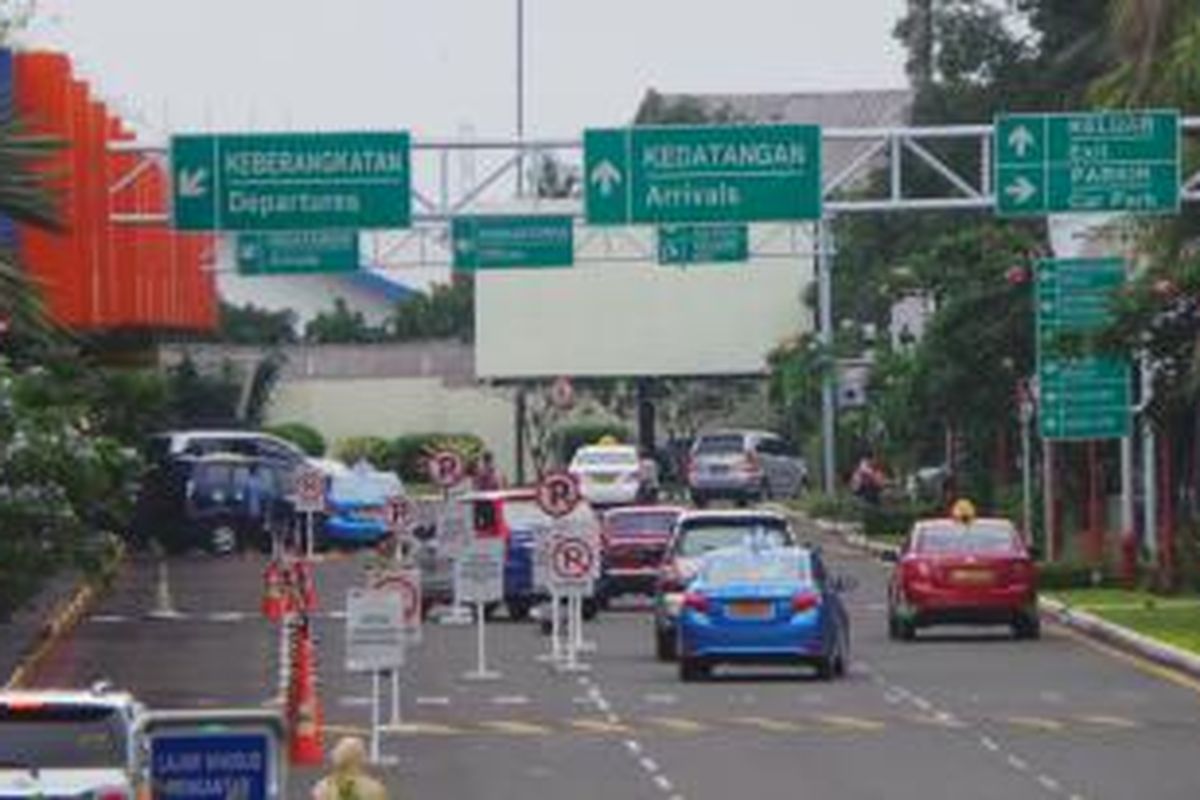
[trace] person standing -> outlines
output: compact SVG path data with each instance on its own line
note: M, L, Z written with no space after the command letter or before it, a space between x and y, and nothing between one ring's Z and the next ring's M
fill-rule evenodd
M388 800L388 794L385 786L365 772L367 757L365 745L361 739L356 737L344 737L336 744L331 755L332 772L318 782L312 792L312 800Z
M484 451L475 465L472 481L473 489L480 491L492 491L502 488L503 482L494 462L493 454L489 451Z

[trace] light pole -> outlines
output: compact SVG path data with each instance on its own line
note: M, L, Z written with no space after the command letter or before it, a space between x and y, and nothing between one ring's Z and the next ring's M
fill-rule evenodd
M525 134L524 81L524 46L525 42L524 19L524 0L516 0L516 134L519 145L517 157L517 197L524 197L524 138Z

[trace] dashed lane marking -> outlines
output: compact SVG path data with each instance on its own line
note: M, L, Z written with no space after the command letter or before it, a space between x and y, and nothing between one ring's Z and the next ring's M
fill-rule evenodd
M506 706L512 706L527 705L531 702L527 696L521 695L499 695L491 698L491 703L495 705Z
M1075 718L1079 721L1088 724L1117 729L1129 730L1141 727L1139 723L1123 717L1108 715L1082 715Z
M449 706L451 702L450 696L418 696L414 701L417 706Z
M130 621L129 617L121 615L94 615L89 618L90 622L101 624L121 624Z
M568 725L577 730L591 733L610 734L628 734L632 732L629 726L614 720L619 719L614 716L605 720L590 718L579 718L570 720Z
M1037 779L1040 784L1048 791L1056 793L1061 791L1061 785L1058 781L1047 775L1039 775Z
M885 729L885 724L876 720L850 716L838 715L818 715L817 719L829 725L840 729L867 732L875 732Z
M389 725L381 726L381 731L385 733L412 736L426 735L431 736L454 736L466 733L463 729L443 724L416 722L412 723L404 723L397 725Z
M915 715L910 719L918 724L953 729L962 729L968 727L967 723L945 712L937 712L931 715Z
M1028 771L1029 767L1028 762L1014 755L1008 755L1007 760L1008 764L1015 769L1022 772Z
M658 771L659 767L657 763L651 758L644 756L640 758L640 765L648 772L654 773Z
M325 727L325 732L331 735L364 737L370 735L370 731L366 727L345 725L327 724Z
M708 727L694 720L678 717L652 717L645 721L657 727L665 729L672 732L685 733L700 733L709 730Z
M1021 728L1050 732L1061 732L1064 728L1062 723L1056 720L1041 717L1031 716L1011 716L1000 719L1000 721L1008 725Z
M658 775L654 777L654 782L658 788L665 792L669 792L673 791L673 786L669 779L662 775Z
M648 704L665 705L673 705L678 703L678 698L675 694L667 693L650 693L643 696L644 702Z
M212 622L221 623L232 623L246 621L247 615L242 612L219 612L206 615L206 619Z
M803 731L803 727L793 722L762 717L750 716L733 718L730 722L740 725L772 733L793 733Z

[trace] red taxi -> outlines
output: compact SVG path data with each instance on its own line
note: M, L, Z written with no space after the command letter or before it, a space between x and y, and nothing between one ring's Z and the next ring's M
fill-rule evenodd
M901 554L888 559L896 561L888 589L889 637L911 641L919 628L942 624L1010 626L1015 637L1035 639L1040 635L1035 564L1028 548L1011 522L997 518L976 518L972 512L957 513L951 518L922 520L915 525Z
M676 523L683 511L682 507L662 505L624 507L610 510L604 514L601 528L603 561L598 596L603 606L612 598L628 594L654 595L659 569L669 543Z

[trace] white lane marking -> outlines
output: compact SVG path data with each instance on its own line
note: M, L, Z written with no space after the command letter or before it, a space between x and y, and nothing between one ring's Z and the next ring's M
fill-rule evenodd
M1061 692L1053 691L1042 691L1039 694L1041 700L1047 704L1062 705L1065 701L1065 697Z
M932 710L933 706L928 700L918 696L911 699L914 706L922 710L928 712Z
M607 700L602 697L595 698L594 703L599 711L603 713L611 713L611 707Z
M129 617L118 615L95 615L90 618L90 622L102 624L115 624L124 623L129 621Z
M576 705L592 705L594 702L594 698L587 696L576 696L572 698L572 703Z
M1051 792L1058 792L1061 790L1061 786L1058 781L1047 775L1039 775L1037 779L1040 784L1046 789Z
M214 622L240 622L246 620L246 615L242 612L216 612L208 615L207 620Z
M652 759L648 757L642 757L638 760L641 765L647 772L656 773L659 769L659 765Z
M448 706L451 702L451 698L447 696L418 696L414 701L417 706Z
M579 676L577 679L578 684L582 686L587 686L591 683L591 679L587 676Z
M627 749L629 749L632 754L638 755L642 752L642 748L639 742L630 739L625 741L624 743Z
M673 791L673 787L669 779L662 775L657 775L654 779L655 784L664 792L669 792Z
M1015 769L1023 772L1028 771L1029 766L1027 762L1020 758L1014 755L1008 755L1007 760L1008 764Z
M346 619L346 612L342 610L337 610L333 611L330 611L326 616L331 619L340 620Z
M614 713L610 712L606 715L606 720L612 725L620 725L620 719L618 715Z
M339 699L339 705L346 707L365 707L371 705L371 698L364 696L344 696Z
M643 700L648 704L673 705L678 702L678 698L675 694L667 693L652 693L643 695Z
M529 704L530 699L523 695L499 695L491 698L492 704L497 705L508 706L525 705Z
M998 752L1000 748L997 742L986 736L980 738L981 744L988 750L991 752Z

